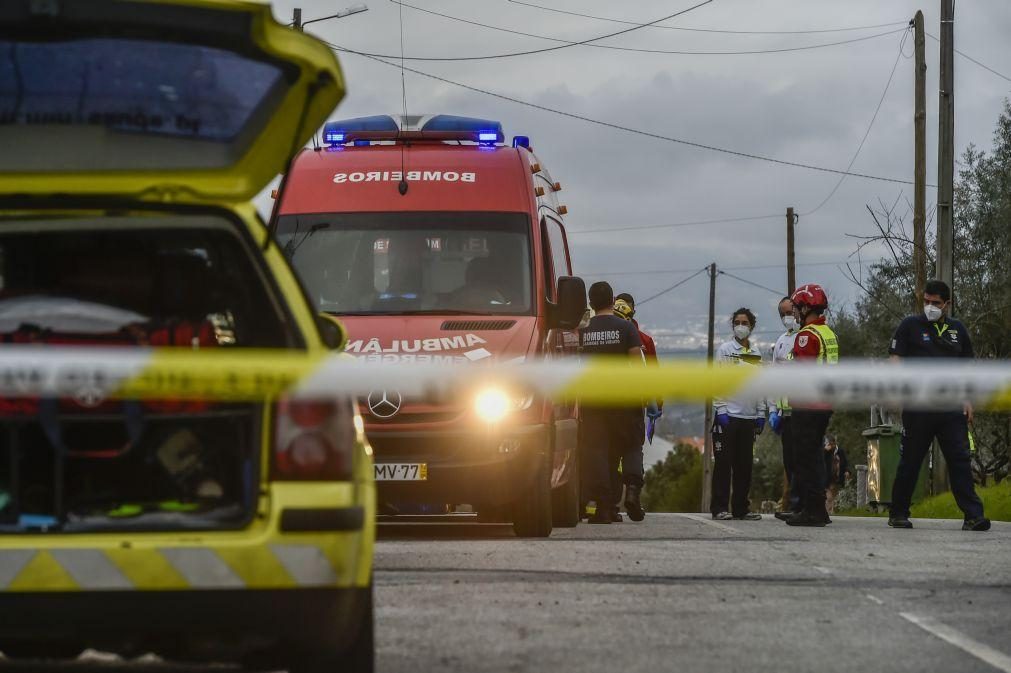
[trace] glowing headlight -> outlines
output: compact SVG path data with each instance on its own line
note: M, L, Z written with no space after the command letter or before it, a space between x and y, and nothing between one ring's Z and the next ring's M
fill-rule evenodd
M520 396L512 395L499 388L491 387L480 391L474 398L474 411L481 420L491 423L495 423L501 421L512 412L526 409L530 407L533 401L533 395Z

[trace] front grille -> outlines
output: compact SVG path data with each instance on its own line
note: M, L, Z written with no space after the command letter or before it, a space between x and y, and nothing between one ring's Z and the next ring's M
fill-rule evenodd
M447 320L442 323L441 328L444 331L478 331L482 330L493 331L498 331L507 330L511 328L516 324L516 320Z

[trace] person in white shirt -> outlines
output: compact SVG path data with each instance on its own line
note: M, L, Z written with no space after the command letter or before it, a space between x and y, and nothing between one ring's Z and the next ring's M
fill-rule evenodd
M761 519L761 515L750 511L750 492L755 437L764 429L766 406L764 401L725 399L715 399L713 428L714 464L712 480L711 512L714 519L721 520L735 519L752 521ZM734 338L720 345L715 354L715 361L721 366L755 366L761 362L761 353L751 343L749 338L757 322L754 314L747 308L739 308L731 317Z
M786 398L769 400L769 424L772 430L781 437L783 462L787 487L787 497L782 511L776 513L777 518L784 520L792 513L800 512L804 507L794 477L794 444L791 432L791 409ZM771 360L773 364L782 364L791 360L797 332L798 324L793 312L793 305L790 297L784 297L780 302L778 308L780 318L786 330L777 340L771 352Z

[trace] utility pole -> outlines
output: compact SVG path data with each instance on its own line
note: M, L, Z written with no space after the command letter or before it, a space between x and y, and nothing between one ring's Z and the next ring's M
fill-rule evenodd
M945 282L952 288L953 300L955 296L953 280L953 218L952 214L954 166L954 79L953 38L954 0L941 0L940 47L939 137L938 150L938 179L936 265L936 278Z
M713 454L713 448L712 427L713 423L712 408L712 400L706 400L705 405L703 466L700 511L705 512L710 508ZM714 355L714 347L715 299L717 271L715 261L709 267L710 282L708 324L707 361L712 366Z
M787 226L787 257L788 293L791 297L796 288L795 240L794 235L794 230L796 219L793 207L788 207L786 212Z
M293 17L292 26L295 30L302 31L302 9L297 7L293 9Z
M914 189L913 214L913 260L915 285L912 306L913 314L919 314L926 280L925 186L926 168L925 136L926 132L926 112L925 93L926 77L924 20L922 12L918 10L912 22L914 29L915 73L914 102Z

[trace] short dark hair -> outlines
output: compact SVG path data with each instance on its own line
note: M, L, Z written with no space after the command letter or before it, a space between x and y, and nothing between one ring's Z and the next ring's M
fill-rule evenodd
M615 300L612 287L606 281L599 281L592 284L589 289L588 294L589 302L592 309L596 311L613 306Z
M924 289L924 294L931 294L940 296L945 302L950 301L951 297L951 291L949 286L944 281L933 279L926 282Z
M634 309L635 307L635 302L633 297L628 293L619 293L615 298L615 300L624 300L630 306Z
M732 314L731 319L731 324L738 315L744 315L747 317L752 328L756 325L757 321L756 317L750 309L745 307L741 307Z

